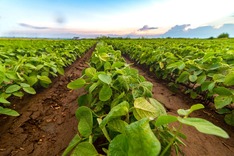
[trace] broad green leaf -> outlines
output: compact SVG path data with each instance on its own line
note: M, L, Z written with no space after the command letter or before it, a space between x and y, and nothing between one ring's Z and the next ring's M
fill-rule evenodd
M214 83L210 81L206 81L204 82L203 82L201 86L201 90L204 91L208 90L210 84ZM212 85L211 86L212 88Z
M118 119L114 119L108 122L108 128L112 130L113 131L119 132L120 133L124 133L125 129L128 124L128 123L122 120Z
M211 92L215 86L215 82L213 82L208 85L208 90Z
M177 117L170 115L162 115L158 117L155 123L155 126L159 127L163 125L166 125L170 123L174 122L178 120Z
M98 86L100 84L99 81L97 82L92 84L89 88L89 93L91 94Z
M225 138L229 138L228 134L223 130L219 127L216 126L210 122L204 119L198 118L182 118L178 117L178 121L184 124L195 127L198 131L203 133L208 134L219 136Z
M102 121L99 126L101 129L105 127L105 126L111 119L115 119L115 118L123 116L127 114L128 112L129 107L129 103L125 101L121 103L112 108L105 118Z
M7 87L5 92L8 93L12 93L17 91L21 89L22 88L18 85L16 84L12 84L14 85L11 85Z
M92 67L88 68L86 68L85 71L85 75L91 78L96 74L96 69Z
M76 110L76 117L78 120L78 127L79 133L83 136L87 138L92 134L93 123L93 119L92 112L88 107L82 106L80 107Z
M57 70L60 75L64 75L64 71L63 67L59 67L58 69L57 67Z
M219 114L227 114L231 113L231 110L227 108L223 107L225 108L218 109L215 111Z
M63 153L62 156L66 156L73 150L71 149L75 149L74 148L81 140L80 136L77 134L76 134L70 142L69 144Z
M6 77L12 80L17 80L18 78L15 71L7 71L5 74Z
M81 106L87 106L91 104L92 98L92 94L84 94L86 95L79 96L78 101L78 105Z
M10 104L10 102L5 99L6 98L0 97L0 103L6 104Z
M112 95L112 89L110 88L111 87L106 84L104 84L99 93L99 99L102 101L106 101L110 99Z
M16 91L18 92L14 92L13 95L21 98L22 96L23 98L24 94L22 91Z
M72 156L98 156L98 153L93 145L88 142L82 142L78 144L73 151L71 155Z
M111 156L132 156L128 154L129 145L128 143L127 136L124 134L119 134L121 135L117 135L110 143L108 149L108 153L109 151L108 155Z
M191 75L190 74L189 79L191 82L195 82L197 80L197 76L195 75Z
M168 69L179 68L177 69L181 70L185 67L185 63L183 61L179 61L168 65L166 68Z
M204 83L206 79L206 75L200 75L202 76L198 76L197 80L197 84L203 84L203 81Z
M72 89L78 89L83 87L86 83L86 81L84 79L80 78L77 79L71 82L67 85L67 88Z
M182 116L187 116L193 112L197 110L205 108L204 107L204 105L200 104L196 104L194 106L193 104L190 108L190 109L185 110L183 109L179 109L178 108L177 113Z
M112 68L119 68L125 65L125 63L123 62L115 62L112 64Z
M221 95L227 95L225 96L232 95L233 95L232 91L230 89L223 87L217 87L213 89L214 93Z
M216 82L224 82L225 76L226 75L218 74L214 74L213 76L213 80Z
M216 96L214 99L215 108L218 109L222 108L227 105L231 104L232 100L232 97L231 96L219 95L220 96Z
M160 114L160 110L158 110L150 103L144 98L143 97L139 97L134 100L134 108L133 112L134 116L137 120L139 120L143 118L148 118L152 120L159 116Z
M129 148L128 149L128 155L131 156L157 155L160 153L161 149L161 145L159 141L154 134L151 129L149 124L149 120L147 118L143 118L145 119L142 119L133 123L126 127L126 134Z
M4 108L0 106L0 114L3 114L11 116L19 116L20 114L14 110L8 108Z
M31 94L36 94L36 92L34 88L30 87L24 87L23 90L28 93Z
M27 81L30 86L33 86L38 80L37 76L30 76L26 78Z
M46 84L48 84L52 83L52 82L48 76L39 76L38 74L37 78L41 81Z
M98 77L101 81L107 84L110 84L112 80L112 79L109 75L103 74L99 74Z
M231 110L233 111L229 114L226 114L224 118L225 122L230 125L233 126L234 126L234 110Z
M234 72L232 72L227 75L226 76L224 80L224 84L228 86L233 86L234 84Z
M111 63L107 61L106 63L105 61L104 68L105 71L111 69Z
M30 85L26 83L20 83L20 86L23 87L30 87Z
M185 71L184 70L176 80L176 82L183 83L187 82L189 78L190 74L189 72Z
M164 107L160 102L153 98L149 98L150 103L155 107L158 113L158 116L162 115L166 115L167 113L166 114L166 109Z
M199 110L205 108L204 105L200 104L194 104L196 105L192 105L189 110L190 110L191 113L197 110Z

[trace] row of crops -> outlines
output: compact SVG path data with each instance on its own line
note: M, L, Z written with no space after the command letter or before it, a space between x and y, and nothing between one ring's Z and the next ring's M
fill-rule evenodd
M225 121L230 125L234 125L234 109L233 111L234 96L234 40L232 39L213 40L179 39L133 40L118 40L107 40L107 42L115 48L120 50L138 63L143 64L149 67L151 72L155 73L156 76L161 79L165 79L172 82L168 85L179 88L178 84L186 86L185 94L190 94L191 98L199 98L201 97L206 100L214 103L214 106L218 113L225 114Z
M143 76L139 75L138 71L125 62L120 51L114 49L103 42L99 42L90 59L89 67L84 70L82 76L66 85L70 89L77 89L84 88L87 92L78 98L78 107L75 114L78 121L77 133L72 140L64 152L64 156L69 154L74 155L123 155L135 156L150 155L162 155L160 156L170 155L171 149L174 149L178 155L181 151L179 145L184 144L179 138L186 138L181 132L181 128L183 124L195 127L199 131L203 133L215 135L226 138L228 138L227 133L206 120L199 118L193 118L188 116L194 111L205 107L201 104L193 105L189 110L179 109L178 116L168 115L162 105L156 99L152 98L152 83L145 80ZM167 126L173 122L178 122L178 128Z
M64 73L64 67L68 66L84 53L89 48L94 45L95 41L91 40L74 41L70 40L41 40L7 39L0 39L0 114L4 114L14 116L20 115L15 111L6 107L10 106L9 98L14 96L20 98L24 96L24 94L36 94L35 88L40 86L44 87L48 87L51 82L51 78Z

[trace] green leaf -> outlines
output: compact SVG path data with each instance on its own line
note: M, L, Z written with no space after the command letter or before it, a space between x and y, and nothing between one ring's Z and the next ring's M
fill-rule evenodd
M70 142L68 146L63 153L62 156L67 156L72 150L81 140L80 136L77 134L76 134Z
M24 87L23 90L28 93L31 94L36 94L36 92L34 88L30 87Z
M176 112L180 115L183 116L187 116L193 112L197 110L205 108L204 107L204 105L200 104L194 104L196 105L193 105L189 108L191 109L183 110L185 109L180 109Z
M187 82L189 78L190 74L189 72L185 71L184 70L176 80L176 82L183 83Z
M110 143L108 149L109 153L107 154L110 156L132 156L128 154L129 145L128 143L127 136L123 134L119 134L121 135L117 135Z
M110 84L112 80L112 79L109 75L103 74L99 74L98 77L101 81L107 84Z
M37 76L30 76L26 78L27 81L30 86L32 86L38 81Z
M19 116L20 114L14 110L8 108L4 108L0 106L0 114L3 114L11 116Z
M99 93L99 99L102 101L106 101L110 99L112 95L112 89L109 87L111 86L109 86L105 84L104 84L101 89Z
M216 82L224 82L225 76L226 75L218 74L214 74L213 76L213 80Z
M232 100L232 97L231 96L219 95L220 96L216 96L214 99L215 108L218 109L222 108L227 105L231 104Z
M5 76L11 80L17 80L18 78L15 71L7 71L5 74Z
M108 122L108 128L112 130L113 131L119 132L120 133L124 133L125 131L125 129L128 124L128 123L122 120L118 119L114 119Z
M93 145L88 142L82 142L78 144L73 151L71 155L72 156L98 156L98 153Z
M97 88L100 83L99 81L97 82L92 84L89 88L89 92L90 94Z
M79 96L78 101L78 105L81 106L87 106L91 104L92 98L92 94L84 94L86 95Z
M163 125L166 125L170 123L174 122L178 120L177 117L170 115L162 115L158 117L155 123L155 126L159 127Z
M203 81L204 83L206 79L206 75L200 75L202 76L198 76L197 80L197 84L203 84Z
M7 87L5 92L8 93L12 93L17 91L21 89L22 88L18 85L16 84L12 84L14 85L11 85Z
M230 89L223 87L217 87L213 89L214 93L221 95L227 95L225 96L232 95L233 95L232 91Z
M92 134L93 123L93 119L92 112L88 107L82 106L80 107L76 110L76 117L78 120L78 127L79 133L83 136L87 138Z
M183 61L180 61L170 64L165 68L170 69L176 68L174 69L178 68L180 70L181 70L185 67L185 63Z
M20 86L23 87L30 87L30 85L26 83L20 83Z
M42 83L48 84L52 83L52 82L48 76L42 76L38 75L37 77L41 82L42 80Z
M79 78L74 81L70 82L67 86L67 88L72 89L78 89L83 87L86 83L86 81L84 79L80 78Z
M197 80L197 76L195 75L191 75L190 74L189 79L191 82L195 82Z
M203 133L208 134L219 136L225 138L229 138L228 134L223 130L219 127L216 126L210 122L204 119L198 118L182 118L178 117L178 121L184 124L195 127L198 131Z
M215 86L215 82L213 82L208 85L208 90L211 92Z
M0 97L0 103L6 104L10 104L10 102L5 99L6 98Z
M160 110L158 110L144 98L143 97L139 97L134 100L134 108L133 112L134 116L137 120L139 120L143 118L148 118L152 120L159 116L160 114Z
M228 114L225 115L224 119L226 123L232 126L234 126L234 110L232 110L232 113Z
M152 106L153 105L156 109L159 117L161 115L166 115L167 113L166 114L166 109L164 107L160 102L153 98L149 98L149 100Z
M92 67L88 68L86 68L85 71L85 75L91 78L96 74L96 69Z
M129 103L125 101L121 103L112 108L105 118L102 121L99 126L101 129L105 127L105 126L111 119L115 119L115 118L123 116L127 114L128 112L129 107Z
M152 131L149 124L149 120L146 118L144 118L129 125L126 129L126 133L129 146L128 152L129 156L134 156L153 155L157 155L160 153L161 147L160 143Z
M108 149L109 153L110 156L119 156L117 155L126 156L146 156L144 155L151 156L157 155L160 153L161 149L161 145L160 143L152 131L149 125L149 119L145 118L131 124L126 127L125 134L121 134L115 137L111 142Z
M227 74L224 80L224 84L228 86L230 86L234 85L234 72L230 72L232 73Z
M22 96L23 98L24 94L22 91L16 91L18 92L14 92L13 95L21 98Z

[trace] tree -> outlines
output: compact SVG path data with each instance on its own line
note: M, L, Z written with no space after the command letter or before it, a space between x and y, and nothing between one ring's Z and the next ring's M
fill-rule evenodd
M229 34L227 33L223 33L221 34L216 38L229 38Z

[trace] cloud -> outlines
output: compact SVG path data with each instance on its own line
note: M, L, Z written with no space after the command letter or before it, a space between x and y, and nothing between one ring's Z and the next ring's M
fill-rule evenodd
M60 14L58 14L55 19L56 23L60 24L61 25L65 23L66 23L66 18Z
M26 28L39 29L49 29L51 28L47 27L36 26L24 23L19 23L19 25Z
M234 34L234 24L225 24L218 28L216 28L212 26L203 26L195 28L189 28L190 25L189 24L185 24L183 25L177 25L173 27L161 36L162 37L166 37L181 38L179 37L186 38L207 38L212 36L215 37L224 32L229 33L230 36L233 36Z
M156 29L158 29L158 27L150 27L147 25L145 25L141 28L137 30L140 31L146 31Z

